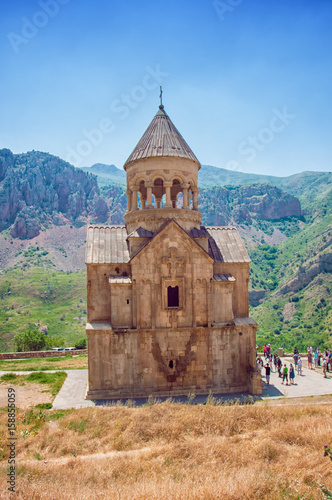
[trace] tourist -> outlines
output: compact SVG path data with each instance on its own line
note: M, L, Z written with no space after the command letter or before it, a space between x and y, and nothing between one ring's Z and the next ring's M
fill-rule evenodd
M266 353L267 357L271 358L270 357L271 351L271 346L269 343L266 347Z
M318 366L321 366L321 353L319 348L317 349L318 359Z
M277 371L278 363L278 357L275 353L273 359L274 370L275 372Z
M267 363L265 365L265 371L266 381L267 385L269 385L270 377L270 372L271 370L270 365L271 364Z
M327 378L326 372L327 370L327 360L325 357L322 363L322 366L323 370L324 378Z
M295 374L295 370L292 364L290 364L290 369L289 373L290 385L294 385Z
M299 358L299 354L296 348L294 348L294 354L293 356L295 367L297 366L298 358Z
M278 369L278 374L281 379L282 377L281 371L282 363L280 357L278 357L277 365Z
M325 352L324 352L326 360L327 360L326 367L328 373L329 371L329 367L330 355L330 351L326 349L325 348Z
M266 344L264 344L263 349L263 355L265 359L266 357L267 350L265 349L267 349Z
M312 354L310 350L308 350L307 356L308 364L308 368L311 369L312 369Z
M299 373L297 374L302 376L302 358L300 357L299 356L297 368L298 372Z
M284 382L285 379L286 381L286 385L288 385L288 368L285 362L283 369L283 376L282 385Z
M260 356L258 356L257 361L257 367L260 374L261 376L262 374L263 362Z
M318 351L319 350L315 349L314 354L314 365L316 369L318 366Z

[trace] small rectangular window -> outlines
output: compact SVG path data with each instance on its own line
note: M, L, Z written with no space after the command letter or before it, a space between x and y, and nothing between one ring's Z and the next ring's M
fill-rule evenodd
M179 307L179 288L178 286L172 287L173 286L168 286L167 290L168 306L169 307Z

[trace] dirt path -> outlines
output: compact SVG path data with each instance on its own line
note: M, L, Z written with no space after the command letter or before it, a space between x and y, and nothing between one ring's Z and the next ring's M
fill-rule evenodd
M34 406L38 404L47 403L52 403L53 399L52 395L48 392L45 392L45 387L37 383L30 383L23 386L19 385L0 383L0 408L7 407L8 397L8 388L14 388L15 390L16 407L22 409L26 409Z
M67 464L68 462L80 460L102 460L102 459L119 457L139 455L151 451L151 447L146 447L138 450L118 451L113 451L104 453L100 453L83 455L73 456L44 460L40 461L36 460L20 460L20 465L24 464L25 465L31 464L35 465L52 464Z

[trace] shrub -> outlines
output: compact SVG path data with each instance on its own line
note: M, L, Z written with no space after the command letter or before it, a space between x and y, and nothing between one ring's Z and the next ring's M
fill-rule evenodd
M87 347L87 341L86 337L84 337L80 339L73 345L77 348L75 349L86 349Z
M36 351L40 351L46 348L46 340L44 332L39 332L37 328L30 327L25 331L18 334L14 337L13 341L16 347L17 352Z

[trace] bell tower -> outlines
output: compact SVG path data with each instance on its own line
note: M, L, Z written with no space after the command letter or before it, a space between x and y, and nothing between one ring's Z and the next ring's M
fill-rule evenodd
M173 219L186 231L200 228L202 216L198 209L198 171L201 166L197 158L172 122L161 104L158 111L135 148L125 163L124 168L127 174L127 210L125 216L125 223L128 233L140 228L156 233L166 221Z

